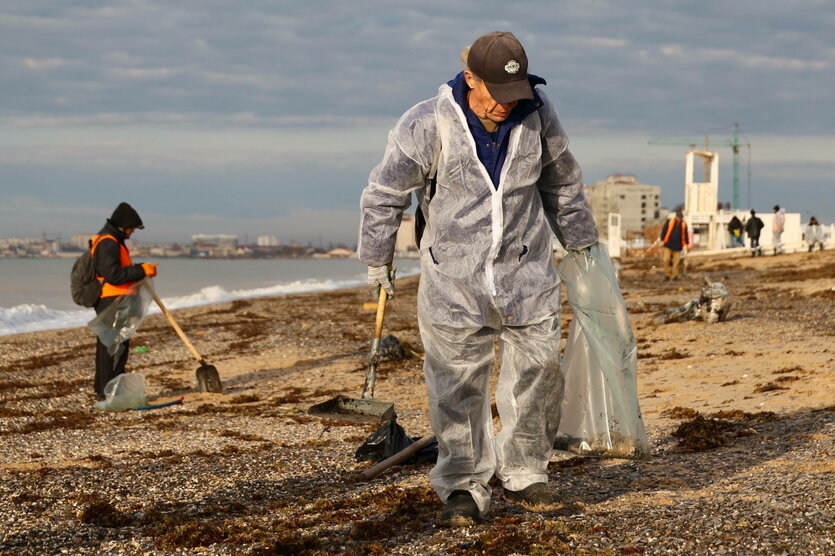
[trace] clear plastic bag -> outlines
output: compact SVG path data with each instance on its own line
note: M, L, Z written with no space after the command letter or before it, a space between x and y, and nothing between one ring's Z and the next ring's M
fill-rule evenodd
M637 397L637 345L612 264L602 243L581 251L570 251L558 265L558 273L566 285L568 298L574 317L571 325L562 363L565 385L556 448L584 455L625 458L649 458L649 445Z
M122 344L134 334L146 316L150 302L154 296L153 280L148 276L135 286L136 294L120 296L109 306L87 324L96 333L103 345L107 346L109 354L115 359L119 357L123 348Z
M117 411L142 407L147 406L147 402L145 394L145 374L138 372L123 373L110 380L105 386L104 390L105 400L97 402L93 405L96 409L113 411Z

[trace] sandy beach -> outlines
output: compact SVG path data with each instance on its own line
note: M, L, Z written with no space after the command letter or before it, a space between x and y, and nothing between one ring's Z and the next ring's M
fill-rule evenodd
M174 311L175 317L202 355L219 369L225 394L196 393L194 361L161 315L150 316L132 341L132 347L147 346L147 353L131 353L128 369L145 373L149 400L154 404L184 398L184 404L148 411L101 412L93 409L94 336L86 327L0 337L0 553L7 554L695 554L833 554L835 546L835 250L764 257L693 258L682 281L663 282L652 258L624 260L621 284L638 342L638 390L653 456L645 461L587 458L555 453L549 468L550 483L566 500L562 510L549 514L531 513L502 501L500 485L495 485L489 522L469 528L445 529L434 524L441 507L428 482L429 463L396 467L367 483L352 480L370 462L355 462L354 451L378 425L325 421L305 414L309 406L338 394L359 397L375 318L371 296L364 288L240 301ZM376 399L394 402L399 422L413 438L430 433L415 305L418 276L397 281L397 294L387 308L384 333L396 335L410 357L380 362ZM658 315L697 297L704 274L726 285L734 302L727 321L711 325L698 321L660 325ZM567 333L571 310L564 303L563 338Z

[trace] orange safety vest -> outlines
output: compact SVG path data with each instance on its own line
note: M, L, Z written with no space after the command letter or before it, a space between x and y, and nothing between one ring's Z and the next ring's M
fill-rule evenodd
M133 287L138 282L127 282L122 284L116 285L111 284L105 281L103 277L96 275L97 279L102 281L102 287L101 298L110 297L137 293ZM118 242L120 249L120 267L131 266L133 265L128 249L112 235L104 235L100 236L96 235L92 237L91 257L94 256L95 250L101 240L108 238Z
M681 239L683 248L687 246L686 234L687 230L685 221L681 218ZM669 224L663 242L666 244L670 237L675 223L674 221Z

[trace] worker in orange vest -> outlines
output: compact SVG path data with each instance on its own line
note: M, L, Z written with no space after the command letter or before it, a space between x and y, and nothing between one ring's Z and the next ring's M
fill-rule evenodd
M663 245L662 252L662 266L664 274L664 280L677 280L679 277L679 265L683 249L689 245L690 241L690 237L689 230L686 223L683 218L683 214L681 208L677 208L674 217L667 220L661 228L660 238Z
M97 278L102 282L102 290L100 299L94 306L97 316L122 295L135 295L135 285L147 276L154 277L157 273L156 265L149 263L133 264L125 242L136 229L145 229L138 212L128 203L122 202L117 207L98 234L92 237L91 244L93 263ZM105 400L104 389L106 384L124 371L129 351L129 340L123 343L115 358L109 353L108 348L98 339L96 349L96 370L94 384L97 401Z

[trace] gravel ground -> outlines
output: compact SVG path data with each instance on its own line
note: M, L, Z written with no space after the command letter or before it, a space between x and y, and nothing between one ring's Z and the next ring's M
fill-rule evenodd
M320 420L306 415L306 408L338 393L359 394L374 318L366 291L350 290L235 302L174 312L202 354L219 369L227 390L223 395L194 393L194 362L159 315L148 318L132 344L149 346L148 353L131 353L130 369L146 372L148 398L160 402L185 397L184 404L151 411L99 412L92 409L93 338L86 328L0 337L0 554L835 554L835 404L833 289L835 251L817 254L694 262L686 278L673 284L661 282L650 260L625 260L622 283L639 342L639 394L652 447L652 458L644 461L610 460L554 454L549 471L551 482L566 500L562 510L548 514L531 513L504 502L496 484L489 522L463 529L440 528L434 523L441 506L428 484L429 463L395 468L368 483L354 481L354 473L370 464L355 462L354 451L377 426ZM400 424L415 438L429 432L414 308L417 278L403 279L386 315L386 333L396 334L413 357L381 363L377 399L395 401ZM700 322L658 325L657 313L697 297L702 270L729 286L735 302L729 321L710 326Z

